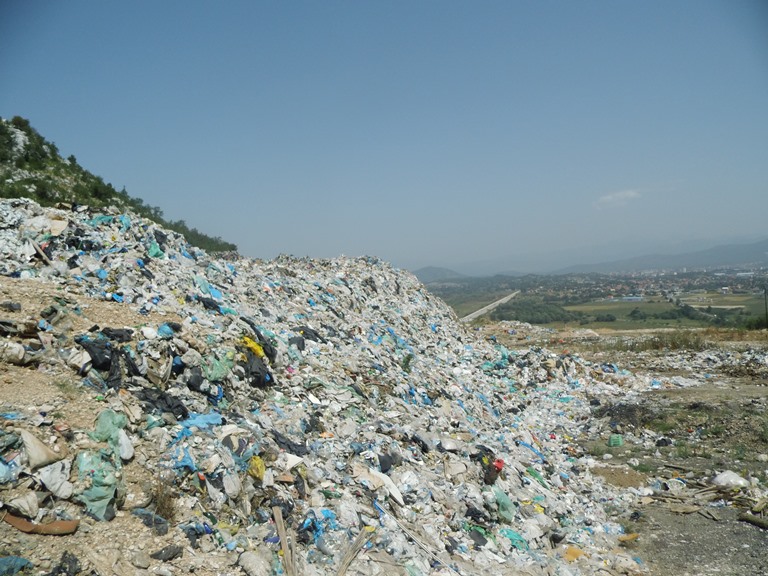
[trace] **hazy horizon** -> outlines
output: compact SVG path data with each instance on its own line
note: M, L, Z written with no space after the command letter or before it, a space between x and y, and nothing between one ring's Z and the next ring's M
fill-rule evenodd
M701 239L762 238L768 235L768 43L768 3L760 1L532 2L232 2L218 6L198 1L118 4L78 0L65 3L8 3L0 20L0 117L23 116L65 156L74 154L81 165L175 219L236 244L246 256L270 258L282 253L316 257L374 255L402 268L479 266L484 262L510 262L528 271L635 256Z
M715 238L700 238L671 243L656 244L652 242L641 244L624 244L598 245L572 249L565 248L559 251L517 254L494 259L462 262L453 265L431 264L426 265L441 268L445 268L470 276L481 276L508 273L555 273L572 266L581 266L614 262L644 256L662 256L683 254L701 251L720 246L750 244L768 239L768 233L761 235L740 235Z

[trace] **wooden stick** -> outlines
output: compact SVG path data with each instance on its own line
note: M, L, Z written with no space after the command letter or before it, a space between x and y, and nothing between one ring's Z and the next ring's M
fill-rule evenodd
M747 513L743 513L738 516L738 520L744 521L750 523L763 529L768 530L768 518L765 518L751 514Z
M44 252L40 246L36 241L30 239L29 241L30 241L33 247L36 251L41 257L48 265L52 265L52 262Z
M697 513L704 517L715 521L720 521L720 518L716 515L710 510L706 509L700 509Z
M343 558L337 571L336 576L345 576L348 568L358 553L366 544L370 540L373 535L375 528L371 526L365 526L360 532L348 549Z
M285 526L280 507L274 506L272 509L275 522L283 554L283 560L286 576L295 576L292 555L288 540Z
M460 576L459 572L452 568L449 563L442 559L426 545L410 530L398 519L394 515L391 511L386 511L382 508L379 507L379 509L389 515L389 516L407 536L434 560L435 560L441 564L452 573Z

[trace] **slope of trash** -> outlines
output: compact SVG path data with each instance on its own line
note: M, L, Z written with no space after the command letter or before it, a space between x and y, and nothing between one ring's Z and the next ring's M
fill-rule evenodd
M768 354L765 332L699 331L697 350L669 347L657 349L656 334L646 330L621 333L542 329L518 323L505 322L483 326L483 331L496 341L513 348L523 342L576 351L606 376L594 376L618 382L627 393L616 398L591 397L592 416L589 427L579 427L577 442L600 462L591 469L618 487L652 488L617 516L625 530L636 538L624 544L642 559L653 576L683 576L768 574L768 446Z
M0 271L2 282L0 361L6 369L0 387L0 517L7 525L0 539L0 572L12 574L30 564L40 573L157 574L455 574L605 575L645 573L645 564L620 545L628 538L610 510L626 510L647 490L614 488L592 473L594 459L579 450L573 439L589 423L592 398L620 398L629 387L648 383L619 378L572 354L555 354L536 346L509 349L482 338L464 325L411 274L372 257L317 260L284 256L266 262L234 256L216 258L188 245L182 237L130 214L42 208L28 199L0 201ZM27 379L65 394L55 402L20 384Z

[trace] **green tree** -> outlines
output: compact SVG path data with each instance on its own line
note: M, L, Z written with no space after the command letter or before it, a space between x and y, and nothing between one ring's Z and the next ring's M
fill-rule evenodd
M606 313L602 313L604 314L600 314L596 315L595 320L597 322L615 322L617 319L615 315L614 314Z
M10 129L6 126L4 122L0 122L0 164L9 162L12 158L13 148L13 138Z
M71 155L65 160L61 157L55 144L47 141L33 128L28 120L15 115L9 122L0 118L0 168L10 172L15 168L29 172L31 176L8 182L6 178L0 178L0 197L9 198L26 196L45 206L62 201L88 205L97 208L115 206L122 210L131 210L140 216L151 220L162 226L183 234L189 243L211 252L236 251L238 247L217 237L211 237L188 227L183 221L165 222L161 208L146 204L142 199L130 197L124 187L119 192L109 183L80 166L75 156ZM12 127L25 133L26 141L23 150L17 153L14 148L13 131Z
M636 320L643 320L647 319L647 314L639 309L639 307L635 307L628 315L631 319Z

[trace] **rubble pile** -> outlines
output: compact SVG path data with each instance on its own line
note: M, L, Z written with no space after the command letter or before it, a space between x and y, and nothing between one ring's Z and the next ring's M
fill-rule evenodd
M714 371L737 377L742 376L763 379L768 378L768 357L764 349L748 347L744 350L732 349L709 349L704 351L669 354L662 358L650 358L647 365L649 370L661 370L668 371L673 370L695 374L699 377L709 378Z
M410 274L371 257L316 260L283 256L267 262L239 257L217 258L191 246L180 236L130 214L42 208L27 199L0 201L0 274L58 286L60 296L43 310L28 310L11 301L0 303L0 361L52 373L67 370L94 399L94 419L90 428L78 429L52 418L43 397L37 410L0 403L0 517L16 529L30 534L75 534L82 522L108 523L120 515L134 522L154 552L110 556L83 549L86 539L69 546L75 559L98 573L229 574L528 574L532 575L631 574L644 572L643 562L618 546L624 531L606 509L627 509L641 493L613 488L591 473L592 460L573 443L580 429L589 426L590 399L622 396L630 387L648 384L568 354L556 355L537 346L511 350L477 336ZM98 325L76 332L71 321L88 299L138 311L146 321L136 325ZM124 479L131 466L165 488L137 495ZM175 518L164 518L163 494L176 500Z

